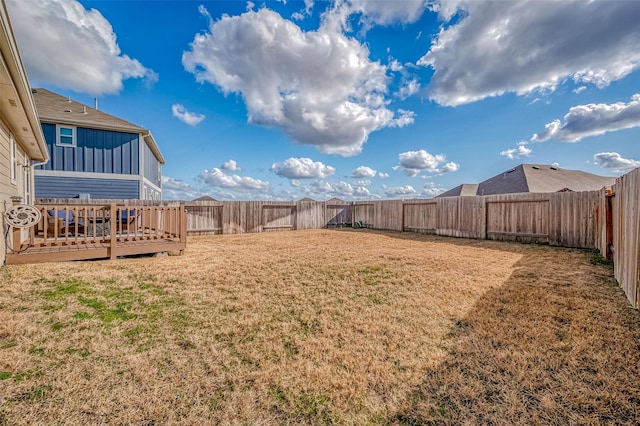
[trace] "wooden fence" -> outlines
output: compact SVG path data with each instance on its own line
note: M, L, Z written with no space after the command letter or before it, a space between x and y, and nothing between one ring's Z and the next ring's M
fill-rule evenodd
M613 245L612 254L614 265L614 273L615 277L627 296L632 305L636 308L640 306L640 167L616 180L613 190L613 194L608 201L611 206L610 224L600 233L606 235L608 230L612 233L609 243ZM601 252L603 247L607 249L607 242L601 242Z
M584 248L597 248L599 243L599 213L600 205L605 196L604 191L590 191L592 192L536 194L515 194L488 196L451 197L422 200L359 202L354 203L354 221L362 221L374 229L414 232L469 238L546 243L557 246Z
M297 202L277 201L194 201L185 203L187 214L187 231L189 235L246 233L328 228L333 227L353 226L356 222L373 229L425 233L448 236L471 238L546 243L556 246L584 248L600 248L602 239L600 221L606 219L599 212L606 207L606 195L604 191L574 193L526 194L441 198L426 200L393 200L358 202L301 200ZM118 204L126 206L162 205L167 206L178 206L179 202L165 201L116 200ZM60 203L96 204L100 205L112 200L90 200L50 199L41 201L51 204Z
M536 194L513 194L486 196L437 198L428 200L396 200L353 202L334 200L324 202L305 199L297 202L237 201L199 201L186 202L188 235L282 231L361 225L374 229L423 233L466 238L545 243L554 246L596 249L615 262L615 276L634 307L640 306L640 168L632 172L618 179L611 195L608 191L571 192ZM177 206L179 202L154 202L134 200L116 200L121 205L154 205ZM63 203L102 204L109 200L66 200L42 200L50 204Z

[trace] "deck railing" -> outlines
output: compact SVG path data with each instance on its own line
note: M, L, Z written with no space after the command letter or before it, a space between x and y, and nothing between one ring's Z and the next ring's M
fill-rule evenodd
M57 204L36 204L35 207L40 210L42 216L39 223L24 231L17 228L12 229L13 241L11 257L25 254L46 253L45 260L56 260L51 253L66 253L61 260L68 260L72 258L91 258L89 253L73 257L69 252L82 250L86 251L97 250L95 257L106 257L115 258L122 255L159 252L178 249L181 253L186 245L187 228L186 211L183 205L177 206L128 206L113 203L100 205L80 204L69 205Z

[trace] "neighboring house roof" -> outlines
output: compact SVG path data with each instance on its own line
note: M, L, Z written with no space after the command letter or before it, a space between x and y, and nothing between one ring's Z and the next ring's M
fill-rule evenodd
M578 170L569 170L551 165L533 164L521 164L515 167L475 185L463 184L437 196L441 197L467 195L491 195L515 193L540 193L563 192L571 191L575 192L597 190L614 185L616 177L605 177Z
M342 204L346 203L346 201L336 197L333 197L327 201L327 203Z
M141 134L147 144L161 164L166 163L150 131L127 121L106 113L50 91L46 89L38 88L32 90L40 121L46 122L66 124L89 128L109 130Z
M477 195L487 195L526 192L535 193L542 193L574 191L575 192L596 190L613 185L615 181L615 177L605 177L578 170L569 170L551 165L533 164L522 164L513 168L480 183L477 190Z
M191 201L217 201L217 200L210 196L205 195L197 198Z
M41 161L49 161L49 155L44 136L38 118L27 77L9 19L5 4L3 0L0 4L0 113L9 127L16 140L32 160Z
M439 195L435 198L443 197L460 196L473 196L477 195L478 184L462 184Z
M616 177L606 177L593 174L579 170L569 170L547 165L531 165L527 164L522 166L526 175L529 188L529 192L549 192L572 191L576 192L585 191L597 190L615 185Z

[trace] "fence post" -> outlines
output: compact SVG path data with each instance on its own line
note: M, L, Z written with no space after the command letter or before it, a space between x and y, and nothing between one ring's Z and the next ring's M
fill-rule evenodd
M613 244L614 240L613 235L613 200L616 194L609 193L605 193L605 226L605 234L606 238L605 245L606 249L605 256L607 260L613 260L613 252L614 248Z
M181 203L179 208L180 226L180 242L186 245L187 235L187 210L185 204ZM181 256L184 252L184 248L179 251Z
M116 204L111 202L110 207L110 218L109 222L110 230L110 259L115 260L117 257L117 252L116 245L117 238L116 234L117 230L117 223Z

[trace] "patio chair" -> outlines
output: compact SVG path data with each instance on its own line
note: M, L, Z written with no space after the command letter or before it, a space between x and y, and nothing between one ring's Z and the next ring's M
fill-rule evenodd
M121 228L122 231L128 233L136 231L137 225L137 218L138 216L135 209L125 210L118 211L116 221L116 225L118 232Z
M48 216L47 234L52 235L54 234L56 227L56 220L57 222L58 236L65 236L68 234L74 234L76 231L76 224L78 234L85 234L85 225L83 221L76 221L72 211L70 210L63 209L59 210L47 210Z

